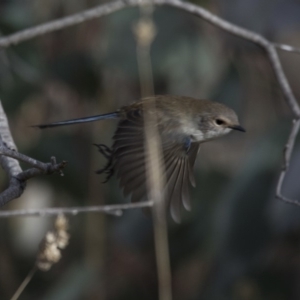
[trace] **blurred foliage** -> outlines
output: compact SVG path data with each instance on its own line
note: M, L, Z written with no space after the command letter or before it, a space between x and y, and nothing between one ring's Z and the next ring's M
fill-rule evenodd
M241 300L295 300L300 298L298 283L300 275L300 213L298 208L281 202L274 198L276 182L282 161L282 152L291 123L291 117L264 52L252 44L231 36L191 15L168 7L155 9L154 18L157 28L157 35L151 51L153 65L155 90L157 94L178 94L217 100L235 108L247 130L246 134L233 133L228 137L203 145L196 165L197 188L193 190L193 212L183 212L184 219L181 225L174 224L170 219L169 230L174 299ZM68 162L64 177L54 176L41 177L30 181L22 197L11 202L5 209L36 207L90 205L125 202L115 179L102 185L103 178L93 173L106 162L91 144L98 142L110 145L116 123L112 121L41 131L29 128L29 125L111 111L137 100L140 94L135 41L131 30L139 15L138 9L127 9L111 15L29 41L0 51L0 85L1 99L8 115L13 135L20 151L46 162L53 155ZM157 299L157 282L151 218L145 217L140 210L126 211L123 217L119 218L97 214L81 215L71 218L71 239L61 261L48 272L36 274L21 299L103 299L112 300ZM300 45L299 3L295 0L283 1L236 1L207 0L194 2L233 22L264 34L274 41ZM14 218L0 220L0 299L9 299L33 264L39 242L50 226L52 218ZM92 7L102 2L89 0L15 0L0 2L0 28L3 35ZM300 144L298 141L285 186L285 195L300 200ZM281 53L283 64L296 95L300 95L298 80L300 71L300 57L294 54ZM2 172L1 190L7 184Z

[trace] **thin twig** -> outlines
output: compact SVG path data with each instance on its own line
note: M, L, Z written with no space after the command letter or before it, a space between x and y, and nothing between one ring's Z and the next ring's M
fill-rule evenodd
M68 232L69 225L68 220L63 214L59 214L56 218L54 222L54 227L52 230L48 230L40 243L39 248L34 265L17 290L14 294L11 300L17 300L20 296L33 277L37 270L40 270L44 272L49 271L53 265L59 262L62 256L61 251L66 248L69 243L70 235Z
M171 271L169 253L169 249L166 210L164 195L164 188L166 180L164 174L164 170L165 166L161 164L162 152L161 142L156 124L157 124L156 107L154 102L145 102L143 108L145 139L145 151L148 159L146 161L146 175L148 196L153 200L154 204L152 208L153 216L154 235L158 280L159 300L172 300L171 275ZM140 18L135 27L135 32L137 43L137 56L142 97L148 97L154 95L153 77L150 50L156 34L156 29L152 18L153 6L142 6L140 12Z
M52 174L56 172L60 173L62 176L62 170L66 167L66 162L56 163L55 157L51 157L51 161L48 163L44 163L20 153L15 150L8 148L6 144L3 143L0 136L0 156L4 163L4 168L9 176L9 185L4 191L0 193L0 207L4 205L8 202L16 198L20 197L24 190L26 186L26 181L29 179L39 175L46 174ZM15 163L16 159L26 163L34 167L23 171L20 167L16 168L16 166L19 166L19 163ZM13 164L14 168L6 164L8 163ZM7 161L9 157L11 161ZM4 159L7 158L7 160Z
M13 217L19 216L23 217L34 216L40 217L57 215L62 214L71 215L75 216L81 213L85 213L98 212L112 214L116 216L121 216L123 210L134 209L148 207L152 207L153 203L152 201L145 201L147 202L131 203L125 204L105 205L99 206L77 207L58 207L50 208L32 209L10 210L0 210L0 218Z
M0 47L8 47L44 34L65 28L71 26L96 18L107 15L125 8L128 7L133 7L141 5L166 5L174 7L190 13L201 18L214 25L232 34L253 42L265 49L269 58L280 86L285 96L286 100L291 108L293 113L296 118L300 118L300 108L294 96L283 70L276 50L276 46L261 35L233 24L211 13L203 8L196 5L178 0L120 0L101 5L95 7L70 16L66 17L24 30L18 32L9 36L0 38Z
M286 202L300 206L300 202L297 200L290 199L282 195L282 188L283 182L287 172L291 158L292 153L294 146L295 141L300 129L300 120L298 119L299 120L294 120L293 123L291 131L289 136L288 141L284 149L284 159L283 164L276 188L276 197Z
M17 300L24 290L28 284L31 280L33 276L37 270L37 266L35 264L31 269L26 277L17 290L12 297L11 300Z
M19 161L21 161L27 163L33 167L43 171L47 172L48 169L52 167L52 164L53 163L44 163L20 153L15 150L10 149L5 145L0 145L0 155L2 155L16 159ZM53 164L54 166L55 164L55 163Z

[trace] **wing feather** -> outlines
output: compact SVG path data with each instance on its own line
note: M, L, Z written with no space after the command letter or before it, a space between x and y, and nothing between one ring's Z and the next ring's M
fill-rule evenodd
M189 178L190 182L193 187L196 187L196 184L194 176L193 169L195 162L199 149L199 144L192 144L190 149L189 152L189 159L188 170Z
M178 223L180 223L181 219L180 217L181 201L182 175L183 175L183 158L178 158L177 162L176 163L176 167L168 183L168 199L169 205L172 218Z
M191 210L190 196L189 193L189 172L189 163L186 159L185 161L184 166L184 172L182 180L182 189L181 193L182 197L182 202L185 209L189 211Z
M120 121L114 137L113 151L114 167L121 187L125 196L131 195L131 201L134 202L145 200L147 196L146 169L145 162L144 131L142 114L139 109L137 112L128 112L125 119ZM193 168L199 147L199 144L191 144L188 150L183 143L179 143L174 140L162 139L163 161L165 169L164 173L166 177L166 184L165 188L166 196L166 204L170 209L171 215L176 222L180 222L180 213L182 204L188 210L190 210L189 187L189 183L195 187L195 180L193 174Z

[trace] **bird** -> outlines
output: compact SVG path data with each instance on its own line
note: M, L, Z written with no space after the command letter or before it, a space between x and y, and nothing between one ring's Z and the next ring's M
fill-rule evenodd
M162 151L162 161L165 178L165 198L166 206L170 211L171 216L175 222L180 223L182 206L187 210L191 210L189 185L196 186L193 170L196 158L201 144L227 134L233 130L246 131L240 124L237 115L234 110L221 103L203 99L197 99L184 96L162 95L143 98L114 112L46 124L33 125L41 129L109 119L120 119L113 137L113 143L111 148L103 144L95 144L108 161L105 167L97 171L98 174L107 173L106 181L115 173L123 192L124 196L131 196L131 202L147 200L145 138L144 123L145 109L152 110L147 112L156 114L155 122Z

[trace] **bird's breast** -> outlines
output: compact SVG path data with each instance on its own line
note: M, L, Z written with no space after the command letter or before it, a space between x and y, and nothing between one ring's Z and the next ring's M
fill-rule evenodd
M194 122L190 121L190 120L178 117L176 118L172 117L174 118L170 118L167 120L165 119L161 120L160 125L160 130L159 130L163 139L165 137L173 139L179 142L188 138L193 142L199 142L204 141L205 137L203 133L200 129L195 126Z
M204 132L201 130L200 130L198 126L195 126L194 122L193 122L189 120L182 120L180 125L178 129L182 132L183 135L190 137L193 142L200 142L204 140L205 138Z

